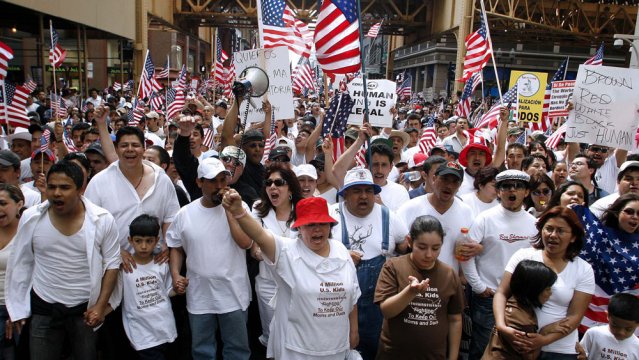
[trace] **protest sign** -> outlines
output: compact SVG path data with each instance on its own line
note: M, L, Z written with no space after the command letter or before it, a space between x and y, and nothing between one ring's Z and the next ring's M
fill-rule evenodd
M531 122L539 122L542 116L544 96L547 79L547 73L524 71L518 71L512 70L510 82L512 84L517 83L517 113L516 117L518 121Z
M573 102L574 108L570 113L567 121L566 142L578 142L609 146L629 150L633 149L639 120L639 100L635 86L639 86L639 70L622 68L588 65L580 65L573 94Z
M568 102L571 97L572 96L575 84L575 80L568 80L564 81L558 81L552 82L551 91L550 102L548 112L548 117L555 117L568 116L567 105L568 107Z
M247 50L234 53L233 60L235 67L235 71L238 77L247 67L254 66L260 67L267 73L269 80L269 90L265 96L271 104L276 120L294 118L293 99L288 49L285 47L275 47L277 48ZM256 107L249 106L247 119L247 123L258 122L264 121L264 114L262 110L262 98L251 98ZM244 103L240 105L240 116L243 121L246 109L246 107Z
M397 97L396 90L396 83L389 80L367 80L368 118L371 125L378 127L392 127L392 116L390 112L391 107L395 105ZM364 105L363 82L361 78L356 78L348 84L348 90L351 97L355 102L348 120L348 124L362 125L364 116Z

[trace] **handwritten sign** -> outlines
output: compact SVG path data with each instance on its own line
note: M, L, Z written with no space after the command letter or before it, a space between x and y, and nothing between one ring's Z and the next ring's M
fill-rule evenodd
M633 148L639 120L639 99L636 94L639 87L639 70L632 69L587 65L580 65L576 80L573 96L574 110L570 112L567 123L566 142L579 142L609 146L629 150Z
M269 89L265 97L267 97L272 106L276 120L294 118L293 98L288 50L285 46L267 49L257 49L242 51L234 53L233 59L237 76L239 76L247 67L256 66L265 70L269 78ZM262 110L262 98L251 98L256 107L249 106L247 119L247 123L259 122L264 121L264 114ZM246 108L245 103L240 104L240 113L241 119L244 119Z
M575 80L568 80L564 81L558 81L552 82L551 90L551 94L548 115L550 117L557 117L568 116L569 112L567 110L568 102L571 97L572 96L575 84Z
M397 99L396 88L396 83L389 80L367 80L368 118L372 126L381 127L392 127L392 117L390 110L395 104ZM348 88L350 95L355 102L348 120L348 124L362 125L364 116L364 105L363 82L361 78L357 78L348 83Z

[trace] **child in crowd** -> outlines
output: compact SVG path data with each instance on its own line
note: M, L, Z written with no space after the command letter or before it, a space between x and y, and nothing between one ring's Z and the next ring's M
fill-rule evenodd
M169 297L175 294L172 290L172 281L168 263L155 263L153 252L159 240L160 225L157 217L143 214L134 219L129 227L129 241L134 251L132 255L136 265L131 274L121 270L119 274L118 285L123 294L122 314L124 329L131 344L138 353L140 359L164 359L169 343L173 342L177 336L176 326Z
M537 333L538 329L537 318L533 308L541 308L551 295L551 288L557 279L557 274L543 263L531 260L524 260L517 265L512 275L511 282L511 296L508 300L506 306L506 325L525 333ZM497 333L496 327L494 328L487 346L481 360L506 359L536 359L539 355L539 351L522 354L516 351L515 346L505 337Z
M590 328L585 333L580 343L581 347L585 350L585 354L589 360L612 359L639 360L639 339L634 334L639 324L639 298L633 295L625 293L620 293L612 296L608 305L608 324ZM585 358L583 355L579 358Z

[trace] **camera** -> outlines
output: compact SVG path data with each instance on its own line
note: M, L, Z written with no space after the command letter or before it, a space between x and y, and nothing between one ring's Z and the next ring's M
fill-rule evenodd
M622 39L615 39L613 44L615 49L621 49L624 43Z

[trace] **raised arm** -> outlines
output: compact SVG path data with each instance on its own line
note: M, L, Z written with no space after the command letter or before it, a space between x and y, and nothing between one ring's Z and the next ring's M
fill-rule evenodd
M235 145L235 141L234 137L235 133L235 129L237 125L239 112L238 107L242 101L242 97L238 98L236 97L233 102L231 106L223 124L222 132L221 136L222 148L231 145Z
M106 159L109 164L119 160L114 145L107 127L106 118L109 108L105 106L99 106L96 112L95 119L99 133L100 142Z
M370 137L371 132L371 128L369 123L364 123L361 127L358 136L357 140L338 158L333 166L333 174L336 179L344 179L347 171L348 171L355 156L366 139L366 138ZM339 186L342 186L341 181L340 182Z
M496 168L501 167L505 160L506 145L508 126L508 110L502 107L500 110L500 121L496 138L496 150L494 155L493 160L491 165Z
M305 151L305 155L306 163L313 159L315 151L317 141L321 134L325 113L322 111L320 114L320 118L318 123L313 130L309 136L307 140Z
M272 106L268 100L264 98L262 105L262 109L265 115L265 116L262 128L263 134L265 139L269 139L270 135L270 131L272 118Z

